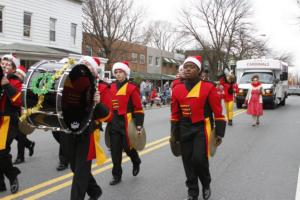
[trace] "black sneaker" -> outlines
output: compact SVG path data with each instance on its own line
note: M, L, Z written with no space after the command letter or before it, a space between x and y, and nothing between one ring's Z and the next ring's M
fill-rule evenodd
M14 194L18 192L19 188L19 183L17 177L11 181L10 182L10 189L12 194Z
M29 155L30 157L33 156L34 152L35 142L32 142L28 149L29 149Z
M68 164L60 163L59 164L56 169L58 171L62 171L68 168Z
M210 198L211 194L211 190L209 186L202 189L204 190L202 190L203 198L204 200L208 200Z
M110 182L109 184L113 186L114 185L116 185L120 183L121 182L121 178L117 177L113 177L113 178Z
M233 125L233 121L231 120L229 120L228 123L229 126L232 126Z
M17 165L25 162L24 159L25 158L18 158L12 163L15 165Z
M133 169L132 172L133 176L137 176L140 170L140 164L136 165L133 165Z
M189 196L184 200L198 200L198 197L196 196Z
M100 187L100 190L97 192L99 193L93 196L91 196L90 195L89 200L98 200L102 195L102 191Z

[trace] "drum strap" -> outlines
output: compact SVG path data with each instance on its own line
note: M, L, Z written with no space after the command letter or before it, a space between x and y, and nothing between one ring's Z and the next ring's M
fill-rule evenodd
M132 147L129 137L128 128L129 124L131 121L132 119L133 121L132 117L132 113L127 113L125 116L125 130L126 128L125 132L126 131L125 133L126 139L129 149L133 148Z
M103 149L100 144L100 130L98 129L96 129L93 134L94 138L95 145L96 155L96 162L98 165L102 165L106 160L106 155Z
M206 118L205 119L205 124L204 129L206 141L206 148L207 156L209 159L211 154L210 153L211 137L212 130L211 127L210 118L208 117Z
M1 129L0 138L0 150L2 150L6 148L6 144L8 133L9 126L10 122L10 116L0 116L0 131Z
M87 160L94 160L92 159L96 158L96 161L97 165L102 165L106 160L106 155L103 149L100 144L100 131L99 129L95 129L93 133L90 136L90 144L88 156L87 155Z

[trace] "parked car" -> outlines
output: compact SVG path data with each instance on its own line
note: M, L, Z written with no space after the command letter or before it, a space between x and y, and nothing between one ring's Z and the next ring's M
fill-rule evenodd
M289 88L288 91L288 96L293 95L295 95L300 96L300 88Z

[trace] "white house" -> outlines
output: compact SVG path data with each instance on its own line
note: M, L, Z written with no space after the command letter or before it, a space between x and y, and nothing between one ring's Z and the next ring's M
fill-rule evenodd
M70 55L71 54L81 54L82 38L82 0L0 0L0 55L8 53L14 54L21 59L22 64L29 65L38 60L45 59L59 59Z

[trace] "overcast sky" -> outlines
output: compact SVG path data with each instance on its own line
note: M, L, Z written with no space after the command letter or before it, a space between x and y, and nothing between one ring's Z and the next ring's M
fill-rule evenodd
M297 5L297 0L249 0L253 7L254 13L254 22L258 29L260 34L265 34L269 44L271 48L280 52L292 52L295 58L295 64L300 71L300 22L297 26L296 18L298 13L300 17L300 9ZM188 0L135 0L144 6L147 10L148 17L152 20L166 20L177 24L177 19L181 8Z

